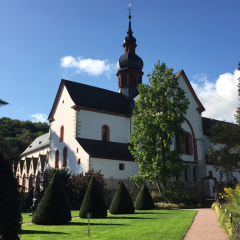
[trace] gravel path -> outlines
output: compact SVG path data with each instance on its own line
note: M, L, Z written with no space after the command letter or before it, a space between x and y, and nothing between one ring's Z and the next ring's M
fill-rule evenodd
M204 208L200 209L194 209L198 211L190 228L187 232L184 239L182 240L227 240L228 236L223 228L220 227L220 224L218 220L217 215L215 211L209 208L204 209Z

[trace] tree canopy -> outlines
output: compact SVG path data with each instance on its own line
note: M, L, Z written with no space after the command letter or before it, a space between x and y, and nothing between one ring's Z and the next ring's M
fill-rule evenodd
M185 97L185 93L179 86L178 80L173 73L173 69L166 67L165 63L160 64L159 60L154 66L152 73L147 75L149 83L147 85L143 84L138 84L138 89L140 97L135 104L136 107L133 113L134 119L132 123L133 127L133 132L130 140L131 146L129 148L135 159L139 164L138 174L131 178L135 180L137 185L141 185L145 179L150 184L157 183L160 192L160 185L162 182L164 190L167 181L170 177L178 175L183 171L184 167L180 154L180 150L177 149L173 150L170 149L173 142L174 135L184 136L185 132L181 126L184 121L184 116L187 111L189 103L188 99Z
M209 150L210 155L208 161L213 164L214 168L217 170L221 169L225 172L229 172L236 171L240 172L240 107L238 107L236 111L235 117L237 124L229 123L223 122L225 121L220 121L215 124L211 125L210 132L211 136L208 138L213 145ZM240 99L240 79L239 77L238 89L239 101ZM220 144L221 147L217 149L214 146ZM240 72L240 62L238 69Z
M17 160L19 156L29 145L34 139L40 136L49 131L49 125L46 123L26 121L14 120L9 118L3 117L4 118L0 118L0 150L4 155L5 159L12 160Z

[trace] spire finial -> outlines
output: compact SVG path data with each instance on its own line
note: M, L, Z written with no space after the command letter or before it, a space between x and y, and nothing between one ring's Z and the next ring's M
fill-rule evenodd
M131 4L129 4L129 9L128 7L129 13L129 22L131 18L131 10L132 12L131 8Z

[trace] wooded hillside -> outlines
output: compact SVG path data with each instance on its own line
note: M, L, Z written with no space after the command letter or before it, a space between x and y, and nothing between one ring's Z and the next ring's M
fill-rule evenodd
M18 160L19 156L29 145L35 138L40 136L48 132L49 130L49 125L46 123L26 121L14 120L9 118L3 117L4 118L0 118L0 150L4 155L6 160L7 159L12 161L14 160Z

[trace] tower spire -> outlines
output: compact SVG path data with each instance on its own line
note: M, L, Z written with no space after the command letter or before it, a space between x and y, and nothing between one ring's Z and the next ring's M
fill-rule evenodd
M118 86L119 92L123 94L128 100L132 100L138 94L137 85L141 83L142 83L142 77L143 73L142 70L143 66L143 62L141 58L135 54L135 48L137 47L136 43L136 39L132 36L131 21L131 7L130 9L131 4L129 4L129 14L128 19L129 17L129 22L127 36L125 37L123 46L124 48L124 53L120 58L117 64L117 68L118 72L117 74L118 78Z

